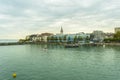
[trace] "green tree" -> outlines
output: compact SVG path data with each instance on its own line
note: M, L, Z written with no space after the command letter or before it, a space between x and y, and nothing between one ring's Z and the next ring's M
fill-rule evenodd
M20 43L25 42L27 41L24 39L20 39L19 42L22 42Z
M50 37L48 35L47 40L47 42L50 42Z
M77 40L77 36L74 37L74 41L76 44Z
M56 37L54 37L54 42L58 42L58 38Z
M65 43L67 39L67 38L66 34L63 39L64 41Z
M116 39L120 39L120 31L118 31L118 32L114 34L114 38Z
M62 42L62 38L60 37L59 36L59 41Z
M82 41L84 39L80 36L78 36L78 41Z
M51 42L54 42L54 36L51 37Z
M90 40L93 40L94 39L94 35L92 34L90 34Z
M87 35L86 40L86 42L89 43L90 39Z

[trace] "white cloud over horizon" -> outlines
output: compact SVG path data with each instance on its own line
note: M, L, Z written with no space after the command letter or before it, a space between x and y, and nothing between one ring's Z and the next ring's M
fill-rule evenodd
M27 35L36 33L48 32L55 33L59 33L61 25L63 28L65 33L69 33L86 32L91 32L94 30L101 30L105 32L114 32L114 28L116 27L120 27L120 0L62 0L64 1L60 0L0 0L0 39L5 38L15 38L20 39L18 38L23 38Z

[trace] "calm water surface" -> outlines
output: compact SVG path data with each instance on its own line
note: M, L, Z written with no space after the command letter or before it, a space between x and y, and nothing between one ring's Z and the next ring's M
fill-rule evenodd
M105 47L107 48L99 47L89 47L69 48L65 48L61 46L53 45L49 46L51 45L19 45L15 46L0 46L0 80L116 80L120 80L120 47ZM13 79L12 77L12 73L13 73L15 72L18 74L17 75L16 79ZM43 49L47 46L47 50Z
M0 43L7 43L18 42L20 40L14 39L0 39Z

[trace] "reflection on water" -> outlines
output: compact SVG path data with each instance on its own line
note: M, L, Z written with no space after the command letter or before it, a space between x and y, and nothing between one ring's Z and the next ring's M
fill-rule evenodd
M15 72L17 73L17 77L16 80L119 80L120 78L120 48L118 47L104 47L106 48L100 47L86 47L82 46L78 48L65 48L61 45L19 45L17 46L0 46L0 80L12 80L12 73Z

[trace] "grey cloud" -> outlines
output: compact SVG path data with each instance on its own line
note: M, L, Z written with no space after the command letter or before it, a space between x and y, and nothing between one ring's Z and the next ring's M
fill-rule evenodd
M7 0L0 0L0 26L1 30L3 29L4 30L0 32L6 34L6 35L21 34L34 33L48 31L55 33L57 33L59 27L62 25L66 32L72 32L87 31L85 32L96 29L101 29L107 30L108 27L110 32L113 28L116 23L119 27L120 26L119 22L120 18L119 14L120 12L120 5L119 7L120 0L63 0L65 1L59 0L11 0L13 1Z

